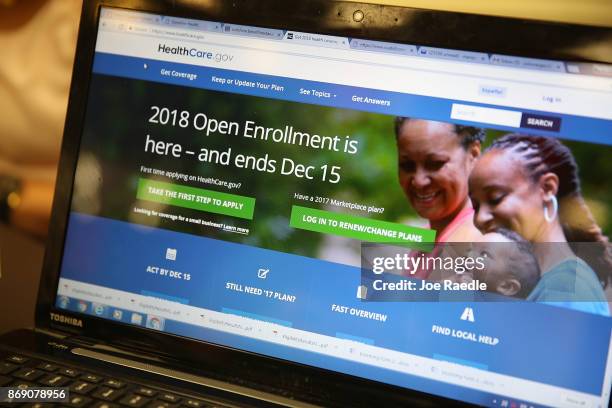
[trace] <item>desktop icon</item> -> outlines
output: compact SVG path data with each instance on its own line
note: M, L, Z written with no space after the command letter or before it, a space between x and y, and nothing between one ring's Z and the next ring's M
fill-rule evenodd
M141 325L142 323L143 316L140 314L136 313L132 313L131 318L131 323L134 324Z
M112 315L115 320L121 320L122 318L123 313L122 310L118 309L114 309Z
M270 271L270 269L260 268L259 267L257 275L259 279L266 279L268 274Z

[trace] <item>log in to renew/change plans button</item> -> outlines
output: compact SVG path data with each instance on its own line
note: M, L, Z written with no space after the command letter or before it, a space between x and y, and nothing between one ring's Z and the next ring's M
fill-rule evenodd
M255 198L226 193L187 186L140 178L138 183L137 194L137 199L149 201L213 213L221 214L244 219L252 219L255 205Z
M333 212L293 205L291 210L290 227L316 232L336 235L368 242L401 245L426 250L431 249L435 240L435 230L409 226L402 224Z

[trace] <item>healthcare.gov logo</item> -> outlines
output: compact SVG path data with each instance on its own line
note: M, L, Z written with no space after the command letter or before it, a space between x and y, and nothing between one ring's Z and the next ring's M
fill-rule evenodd
M158 43L158 47L157 52L162 53L175 55L186 56L201 58L211 60L218 62L232 62L234 58L234 55L225 53L216 52L206 49L191 48L183 46L169 46L165 44Z
M470 307L466 307L463 312L460 318L461 320L466 321L473 322L475 321L473 309Z

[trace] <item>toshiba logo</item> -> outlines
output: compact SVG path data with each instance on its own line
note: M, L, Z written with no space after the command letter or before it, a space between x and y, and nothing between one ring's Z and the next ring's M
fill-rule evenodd
M77 327L81 327L82 329L83 325L82 320L77 318L66 316L50 312L50 316L51 320L57 322L70 325Z

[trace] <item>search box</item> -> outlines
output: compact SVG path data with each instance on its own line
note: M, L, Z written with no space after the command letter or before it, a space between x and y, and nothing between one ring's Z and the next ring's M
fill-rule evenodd
M479 122L489 124L520 128L522 112L516 111L492 108L482 107L460 104L453 104L451 111L451 119L475 122Z

